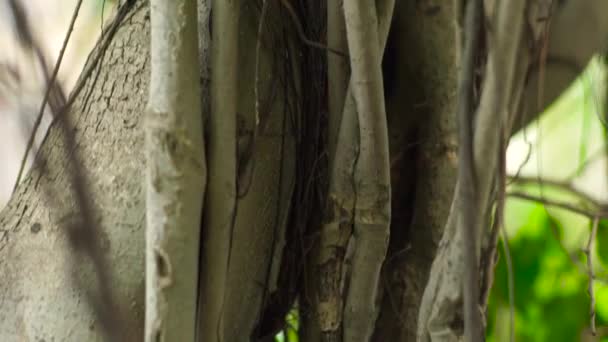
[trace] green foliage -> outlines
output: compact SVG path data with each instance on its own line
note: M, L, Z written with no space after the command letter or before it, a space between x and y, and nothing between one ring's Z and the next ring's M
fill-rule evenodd
M586 255L582 252L586 247L592 224L589 218L568 211L533 202L509 198L505 210L505 221L513 267L514 296L513 305L515 324L514 337L516 341L608 341L608 220L600 220L591 255L595 277L594 292L598 337L590 340L590 297L588 291L589 278ZM602 97L605 92L605 67L596 59L570 89L544 113L541 122L532 123L527 130L527 136L521 133L511 143L522 150L522 145L532 149L531 157L521 169L530 179L541 178L561 181L566 187L577 183L588 194L600 194L607 190L604 185L607 174L605 168L590 168L590 162L600 165L606 160L592 160L606 151L606 134L601 119L606 116ZM510 305L507 269L504 250L500 250L488 311L487 341L510 341ZM557 185L528 182L524 184L511 185L509 189L559 201L590 211L598 210L586 199Z
M299 318L298 314L297 307L295 307L287 314L286 321L286 325L284 329L275 336L275 342L298 342L298 336Z
M518 229L518 233L510 240L510 248L514 270L514 279L515 341L578 341L584 328L589 327L589 297L587 293L588 275L574 263L582 260L572 260L558 239L564 229L540 204L528 204L532 209L527 221ZM488 341L509 341L509 300L507 284L507 270L504 253L501 249L496 270L495 284L490 301L488 323ZM597 284L596 300L605 312L598 312L597 322L598 326L608 323L608 287Z
M608 267L608 220L603 220L599 223L596 239L596 246L595 244L597 254L599 259L604 267Z

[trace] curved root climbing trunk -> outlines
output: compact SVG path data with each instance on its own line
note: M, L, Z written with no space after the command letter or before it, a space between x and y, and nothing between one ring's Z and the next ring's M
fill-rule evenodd
M241 4L239 0L218 0L212 2L212 18L211 73L211 110L209 118L208 155L209 184L207 189L203 219L200 286L199 319L200 323L199 340L204 341L224 340L222 322L222 310L226 296L228 272L237 204L237 115L238 93L238 51L239 15Z
M365 6L363 1L345 1L344 10L352 73L352 89L357 107L359 127L359 149L355 169L354 253L345 306L344 321L344 341L365 341L370 338L374 328L377 314L376 305L380 273L388 245L391 201L390 170L386 114L381 66L381 54L378 41L378 20L375 6ZM388 5L388 17L391 18L394 2Z
M193 341L195 336L199 247L200 235L200 222L206 178L206 171L199 80L196 66L198 62L196 0L164 1L164 0L150 2L151 22L151 78L147 114L145 119L146 141L145 145L146 165L146 320L145 341Z
M465 266L463 278L464 298L464 313L465 341L480 341L482 336L481 311L478 306L480 296L479 271L478 232L481 226L476 214L479 210L476 201L478 195L476 189L475 168L473 158L474 95L475 85L475 72L477 57L480 50L479 38L483 8L481 0L468 0L464 12L463 39L462 66L459 76L457 117L459 125L459 172L458 176L459 188L458 196L462 199L459 214L459 225L463 228L464 243L462 247L464 251L463 255Z
M513 84L522 78L518 73L526 70L515 67L524 29L525 0L500 2L495 10L493 19L496 23L496 29L488 33L489 48L484 81L479 106L476 113L473 141L475 200L473 204L477 209L471 222L487 223L486 209L493 200L490 194L497 170L498 156L502 153L499 142L509 121L509 108L514 98L520 92L523 84ZM431 271L431 275L422 300L419 318L418 337L419 341L437 341L456 340L462 337L461 332L453 327L453 322L461 321L463 292L470 290L463 287L464 268L471 266L464 264L463 257L470 246L465 243L465 239L473 239L472 244L476 258L481 254L479 250L482 231L476 230L473 236L468 236L464 233L468 227L463 227L462 210L472 203L465 203L466 199L460 196L464 193L458 189L455 196L443 239ZM470 341L478 341L480 336L469 336Z
M323 339L328 341L341 340L341 333L348 342L354 338L368 339L373 330L376 313L376 299L379 275L388 242L388 227L390 220L390 181L388 155L388 138L386 124L386 114L380 64L392 17L394 1L379 1L377 7L367 8L361 4L345 4L344 9L353 74L347 93L341 120L330 117L330 121L341 121L339 137L331 171L326 218L322 229L319 264L320 271L319 288L318 318ZM355 250L350 280L345 270L344 258L354 224ZM348 287L348 294L343 293L344 287Z

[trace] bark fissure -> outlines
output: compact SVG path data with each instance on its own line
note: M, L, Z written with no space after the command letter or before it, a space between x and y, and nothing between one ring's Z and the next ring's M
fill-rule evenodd
M144 98L143 93L147 87L148 44L142 44L147 38L145 11L141 1L120 7L108 31L102 36L62 114L66 122L52 125L39 152L45 163L36 164L17 189L15 195L1 213L0 226L10 234L10 239L0 243L0 268L5 276L1 282L0 308L0 329L5 340L28 340L32 339L97 341L107 338L114 340L128 340L141 339L143 335L143 241L143 205L141 187L142 137L132 124L143 110ZM86 183L86 194L74 188L73 170L75 164L86 177L76 181ZM83 205L90 207L87 215L96 227L87 224L80 217ZM89 77L100 63L100 56L106 56L98 79ZM85 86L92 89L90 97L80 92ZM107 98L103 93L112 87L114 96ZM103 294L104 287L110 288L112 299ZM66 140L66 129L74 136L72 141ZM45 265L45 272L40 272L40 265ZM122 53L105 53L106 49Z

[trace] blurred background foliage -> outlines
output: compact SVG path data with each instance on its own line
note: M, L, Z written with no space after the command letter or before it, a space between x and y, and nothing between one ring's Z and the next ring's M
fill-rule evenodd
M596 57L587 69L557 101L537 120L513 137L507 152L509 181L507 192L521 192L540 198L542 201L532 201L508 196L505 211L505 226L513 270L514 337L516 341L608 341L608 219L600 219L590 252L593 269L597 337L591 334L589 283L589 275L585 251L594 219L561 208L543 204L543 199L563 202L592 213L606 210L608 191L608 165L606 143L606 73L605 58ZM488 341L509 341L511 332L507 258L501 247L488 312Z

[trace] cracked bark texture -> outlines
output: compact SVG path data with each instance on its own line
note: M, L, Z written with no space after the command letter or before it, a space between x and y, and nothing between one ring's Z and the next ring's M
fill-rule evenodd
M147 11L140 1L126 18L102 60L99 72L94 72L67 116L75 132L77 153L84 157L83 169L91 179L89 190L99 214L98 220L102 233L98 238L110 266L111 284L120 298L120 311L129 319L125 336L129 341L143 337L144 296L144 199L141 185L143 158L143 132L138 122L145 107L148 85L149 44ZM52 125L40 152L46 156L45 172L38 166L34 167L24 180L0 215L0 326L4 341L102 341L102 335L82 288L96 288L93 264L73 258L65 229L72 218L76 217L74 199L71 195L67 153L75 153L66 149L58 128ZM76 288L74 278L80 284Z

